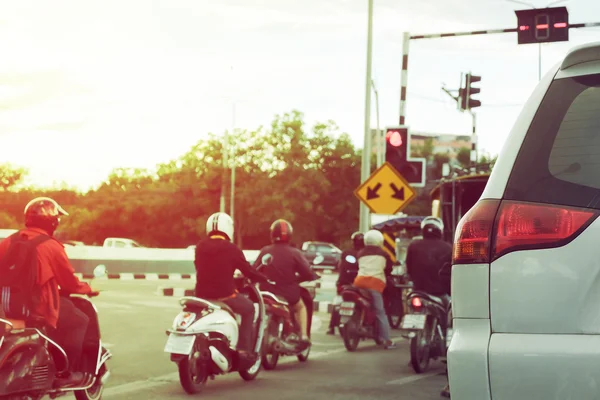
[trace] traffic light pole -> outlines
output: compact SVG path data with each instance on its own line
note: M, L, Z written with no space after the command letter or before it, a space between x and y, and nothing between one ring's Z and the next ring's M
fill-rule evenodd
M403 51L401 77L400 110L399 121L401 125L405 125L406 117L406 100L408 77L408 61L410 40L430 39L434 39L450 37L483 35L492 34L513 33L518 32L518 28L511 28L507 29L494 29L490 30L474 31L447 33L443 33L419 35L415 35L411 36L409 32L403 32ZM600 22L589 23L569 24L568 29L600 27ZM538 69L540 70L539 74L541 77L541 61Z

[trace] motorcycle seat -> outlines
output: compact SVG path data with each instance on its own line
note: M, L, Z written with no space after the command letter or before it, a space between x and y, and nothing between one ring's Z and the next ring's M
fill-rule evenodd
M367 289L359 288L352 286L346 286L348 287L344 287L345 292L346 291L349 291L357 293L362 297L370 301L371 299L371 294Z
M181 306L187 306L191 308L198 308L203 309L211 307L214 308L218 308L222 309L227 312L229 312L235 319L235 314L233 310L225 303L221 301L217 300L207 300L189 296L185 296L180 301Z
M261 291L260 294L264 297L269 297L281 304L287 306L289 305L287 301L282 297L277 295L270 292L265 291Z

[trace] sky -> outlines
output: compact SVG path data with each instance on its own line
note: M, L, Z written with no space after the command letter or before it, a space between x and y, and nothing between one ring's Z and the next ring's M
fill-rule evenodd
M83 190L101 183L116 166L150 168L178 157L209 132L220 134L233 127L251 129L270 123L275 115L296 109L304 113L307 124L332 119L359 147L363 146L366 70L367 0L61 0L51 2L0 0L0 160L30 169L28 183L46 187L63 181ZM406 124L416 132L471 134L471 117L456 110L456 103L440 90L444 83L448 89L458 89L461 71L482 76L480 98L484 105L476 110L480 150L498 154L521 108L538 82L538 45L518 45L516 33L410 41ZM517 27L514 10L528 7L503 0L374 0L372 77L379 93L380 127L398 124L403 31L419 34ZM542 44L542 73L546 73L572 46L600 40L600 28L571 29L569 42ZM571 23L600 22L600 0L571 0L561 3L569 8ZM372 96L371 125L376 128L376 103ZM547 6L547 0L530 0L535 7Z

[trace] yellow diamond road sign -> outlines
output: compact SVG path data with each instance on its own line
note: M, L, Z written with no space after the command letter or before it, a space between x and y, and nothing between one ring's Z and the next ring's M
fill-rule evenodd
M385 162L382 166L375 171L367 180L356 189L354 193L362 202L366 204L373 213L393 215L399 212L409 204L416 196L416 192L399 172L389 163Z

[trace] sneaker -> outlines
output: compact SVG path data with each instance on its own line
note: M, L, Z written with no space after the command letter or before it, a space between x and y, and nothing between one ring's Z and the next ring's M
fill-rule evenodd
M397 348L396 344L390 340L388 340L386 344L385 342L384 348L387 350L388 349L393 349Z
M335 331L334 329L330 329L325 333L328 335L335 335Z

